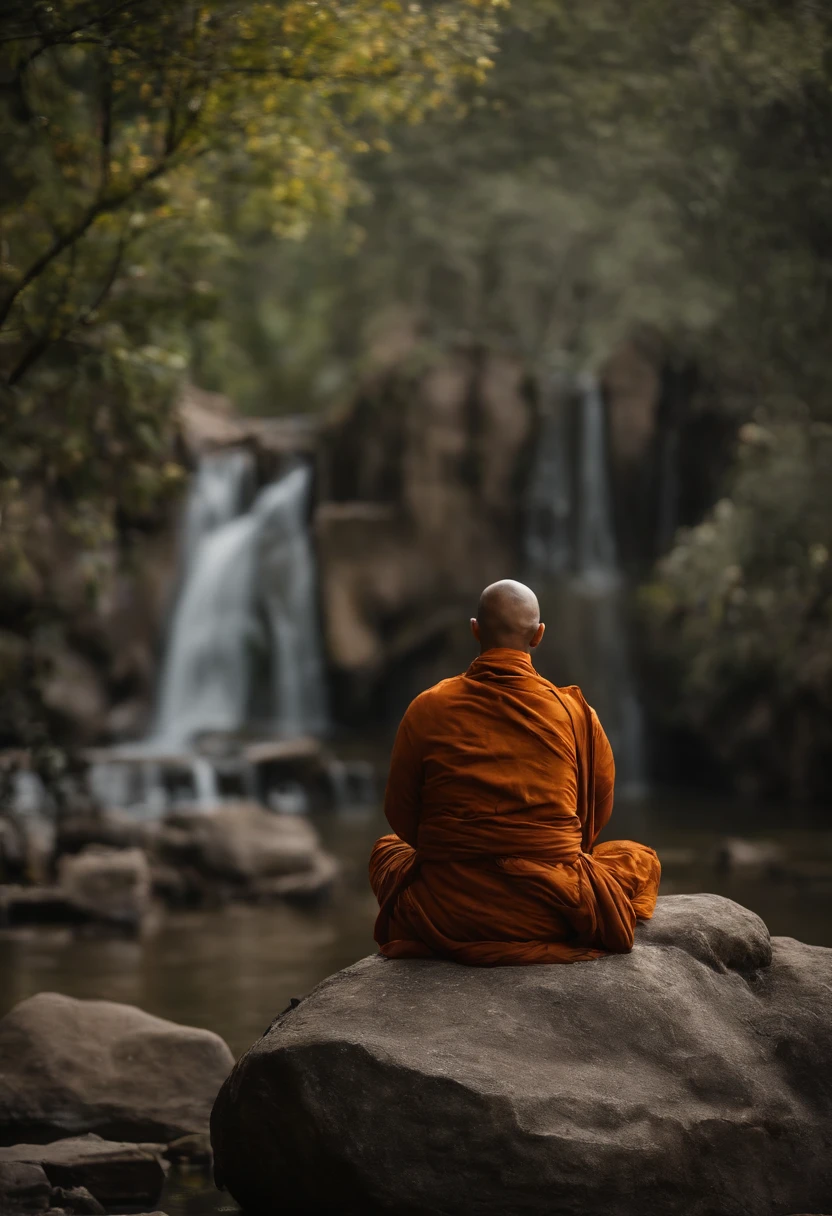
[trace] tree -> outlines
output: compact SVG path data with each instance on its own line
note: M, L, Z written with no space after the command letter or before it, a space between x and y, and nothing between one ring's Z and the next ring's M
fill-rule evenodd
M49 602L49 547L37 544L39 522L88 553L114 542L127 527L155 515L161 496L182 479L172 444L172 395L186 361L185 327L215 304L207 269L229 251L225 229L229 211L282 237L302 235L314 214L334 214L356 196L353 157L370 146L385 147L385 127L395 117L412 124L449 101L461 80L481 80L490 63L495 0L456 0L426 5L388 0L281 0L201 0L9 0L0 17L0 366L0 578L4 591L0 624L29 644L35 630L30 611Z

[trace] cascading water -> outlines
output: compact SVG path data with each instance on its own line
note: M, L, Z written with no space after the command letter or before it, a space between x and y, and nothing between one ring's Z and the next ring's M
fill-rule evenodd
M179 589L169 629L159 688L155 725L149 739L113 750L90 767L90 790L100 806L129 808L136 814L156 817L177 804L209 811L223 799L217 763L197 749L200 735L260 733L288 740L325 733L327 722L324 666L318 623L315 561L308 530L311 471L299 465L256 493L254 462L249 452L238 449L204 456L193 480L183 520ZM237 775L245 796L253 796L253 772L241 762Z
M186 503L181 554L183 573L187 573L202 542L207 535L245 512L255 495L255 471L253 457L246 449L232 449L228 451L205 455L200 462Z
M578 444L577 514L575 544L575 567L583 578L600 586L619 584L620 578L616 555L616 544L613 526L607 462L604 406L599 386L593 378L587 377L581 386L579 413Z
M571 518L572 510L572 486L569 459L569 438L566 411L558 407L562 386L558 377L550 377L544 382L541 403L541 425L527 497L526 555L528 563L535 573L547 577L562 575L569 570L572 562Z
M160 744L183 745L204 733L240 731L255 723L287 737L321 733L326 725L323 664L318 631L314 559L306 527L311 479L310 470L300 466L261 490L245 513L241 489L249 476L239 451L207 458L211 465L198 473L186 515L184 580L173 617L162 675L154 737Z
M598 382L588 376L579 383L577 397L560 382L551 380L543 396L540 438L530 485L526 550L531 582L541 589L541 598L552 615L540 661L557 684L578 683L598 712L615 751L619 790L634 795L644 788L642 716L631 667L626 621L626 590L617 559L607 456L604 405Z

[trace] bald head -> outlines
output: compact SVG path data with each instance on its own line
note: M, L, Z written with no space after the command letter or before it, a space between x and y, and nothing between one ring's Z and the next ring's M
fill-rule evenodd
M539 644L545 627L541 622L538 600L533 591L522 583L509 579L496 582L485 588L480 598L477 616L471 623L473 632L480 644L481 652L498 647L520 650L527 653Z

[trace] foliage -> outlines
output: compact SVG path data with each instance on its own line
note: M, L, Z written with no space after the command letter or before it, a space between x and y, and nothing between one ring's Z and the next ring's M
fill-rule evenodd
M832 531L832 428L825 423L805 421L765 427L751 421L741 429L739 459L730 497L721 500L703 523L681 534L674 549L658 566L656 582L643 590L644 606L655 655L667 665L669 717L700 732L746 792L808 795L828 794L832 784L828 763L832 738L832 570L829 545Z
M462 80L480 81L489 67L495 0L453 0L427 5L389 0L268 0L7 0L0 18L0 414L4 440L0 468L0 579L5 591L0 624L32 632L26 610L48 602L48 567L35 569L39 521L46 519L84 548L112 545L126 529L152 521L166 492L182 481L174 444L173 394L187 362L186 329L216 306L208 272L229 253L228 225L257 227L281 238L302 236L314 216L335 215L362 190L352 170L355 156L386 145L385 128L394 119L413 124L449 101Z

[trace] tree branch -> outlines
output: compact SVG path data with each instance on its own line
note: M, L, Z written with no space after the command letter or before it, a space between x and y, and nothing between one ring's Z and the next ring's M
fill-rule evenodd
M76 258L77 246L73 246L70 250L70 263L67 278L53 304L39 337L34 341L7 378L7 387L13 387L19 380L28 368L38 359L59 335L53 332L52 326L57 313L68 297L73 283Z
M100 160L100 171L101 191L105 191L110 182L112 131L113 107L113 90L112 69L109 60L105 60L103 71L101 107Z
M118 275L130 239L126 227L119 239L115 253L103 283L94 300L69 323L52 333L51 324L47 325L38 339L23 356L8 378L8 387L14 387L51 345L66 338L75 327L89 325L109 293ZM66 299L68 288L63 293L61 302ZM74 260L75 246L71 252ZM53 311L53 316L60 302Z
M89 229L100 217L117 211L138 194L144 187L170 169L176 152L192 123L187 123L177 134L169 128L163 159L124 189L108 196L101 196L85 210L78 221L68 229L56 235L52 242L30 266L0 306L0 328L4 325L17 298L63 253L84 236Z

